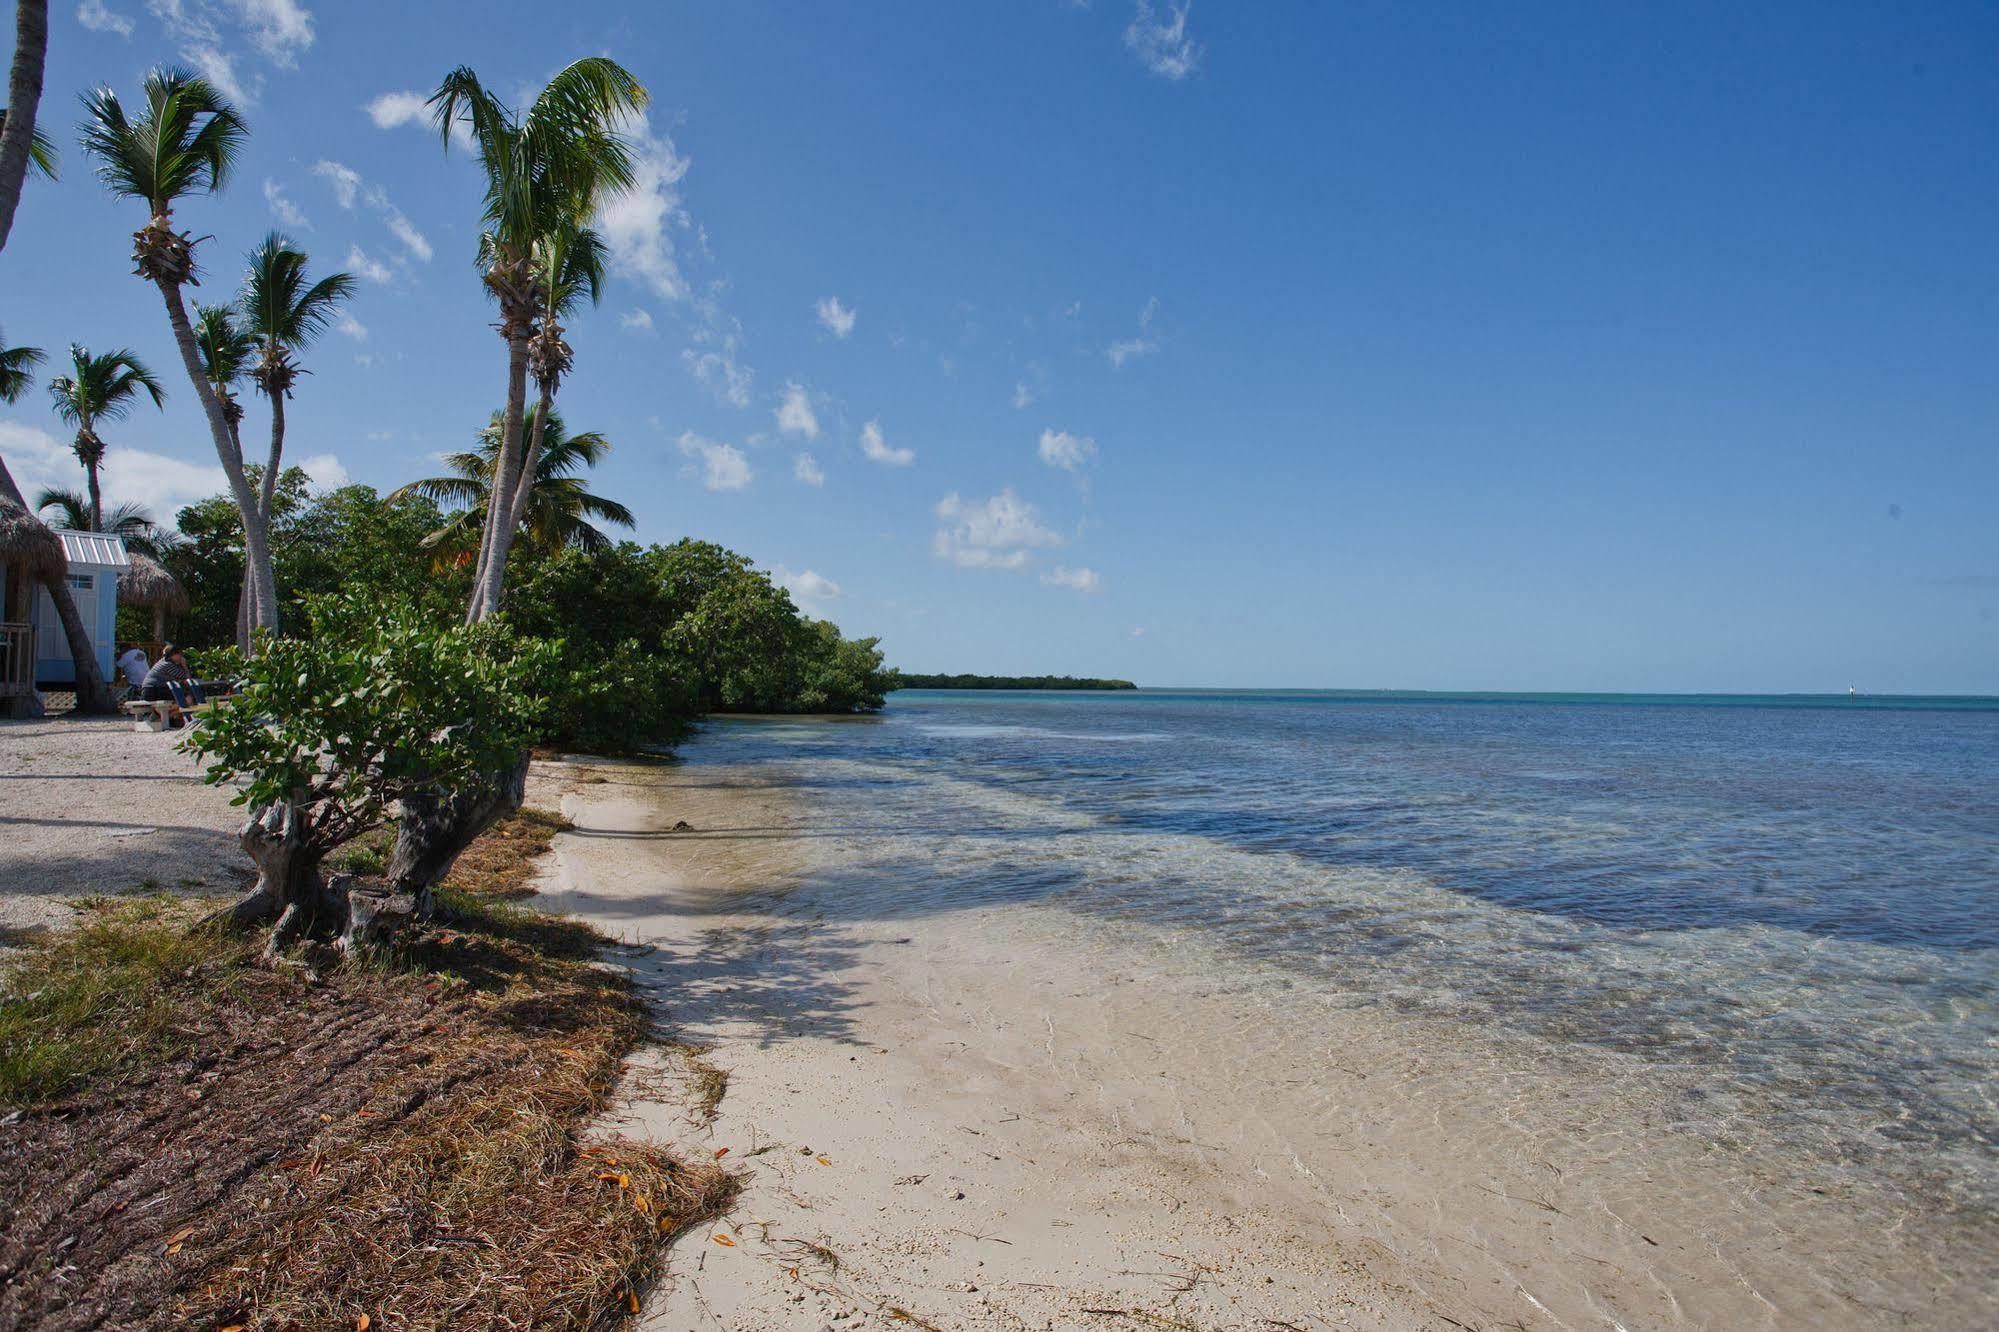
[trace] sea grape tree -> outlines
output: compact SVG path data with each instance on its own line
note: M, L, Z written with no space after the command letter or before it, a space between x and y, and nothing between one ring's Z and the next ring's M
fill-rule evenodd
M331 934L347 949L378 940L404 919L428 913L428 878L409 884L356 885L345 876L323 877L322 861L342 844L387 822L404 802L424 803L478 783L482 774L510 767L535 739L541 705L536 683L550 668L550 646L517 639L498 623L440 629L412 604L349 593L310 601L311 632L301 637L269 639L245 666L236 694L202 717L183 744L204 760L209 784L240 783L235 802L250 810L240 841L260 873L250 893L223 914L238 928L274 922L268 950L273 957L309 932Z

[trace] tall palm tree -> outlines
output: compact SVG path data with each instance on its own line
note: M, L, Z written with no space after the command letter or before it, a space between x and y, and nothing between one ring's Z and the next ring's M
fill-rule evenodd
M126 417L142 393L149 395L157 409L163 404L165 393L148 368L128 348L95 355L79 344L70 345L71 373L51 379L49 386L57 416L75 429L73 451L85 470L92 524L102 519L102 508L99 473L107 447L96 429L98 423Z
M448 74L430 100L434 123L448 152L454 128L462 124L469 133L485 177L480 259L485 285L500 307L499 331L508 348L507 390L493 491L467 620L476 621L496 610L513 529L503 519L513 511L514 489L522 479L522 438L530 348L542 306L533 262L536 243L565 226L580 226L606 194L631 187L634 180L633 150L619 128L626 117L645 108L649 95L631 74L609 58L587 56L558 73L522 114L514 111L484 87L474 70L461 66Z
M256 339L243 329L232 306L197 304L194 330L204 373L221 403L234 447L241 454L240 430L245 411L235 395L235 387L247 374L257 352ZM236 644L246 654L252 647L251 623L254 583L251 567L246 558L243 567L236 618ZM271 505L260 497L259 506L268 527Z
M539 461L545 444L544 428L553 418L554 398L573 361L573 352L563 337L562 320L586 298L593 304L599 303L609 253L601 234L591 228L565 223L538 240L533 251L535 281L540 293L540 323L529 344L529 370L540 393L537 408L524 432L527 438L518 479L512 487L508 532L519 529L535 484L540 480Z
M178 534L157 524L149 510L134 502L122 503L94 519L86 497L71 489L45 488L36 496L35 509L53 528L77 531L95 531L119 536L129 550L157 560L180 539Z
M34 370L47 360L41 348L27 346L11 348L4 346L4 336L0 336L0 402L14 403L32 385Z
M610 450L611 442L598 431L569 435L559 412L551 410L544 421L539 406L530 410L528 425L543 441L524 516L516 520L528 545L541 554L572 546L588 550L607 546L610 540L591 520L628 527L636 521L626 506L591 493L577 471L595 466ZM415 481L390 494L390 501L415 495L458 509L445 525L425 537L425 544L440 553L471 555L484 528L495 468L503 443L504 411L496 411L474 449L444 456L452 474Z
M249 267L240 303L246 331L255 341L258 358L250 373L271 405L271 442L261 481L260 509L268 523L273 492L281 467L285 426L285 405L302 370L296 357L330 326L342 303L352 296L357 280L346 272L337 272L310 284L306 277L307 256L275 230L249 255Z
M147 224L133 235L135 271L159 290L186 373L203 408L215 446L243 522L247 563L255 571L254 624L274 632L277 627L277 602L268 535L221 400L206 373L181 288L196 281L194 240L173 228L172 210L177 201L198 191L217 192L229 177L248 132L238 112L209 83L180 68L149 73L144 85L144 107L136 119L129 118L115 93L104 87L84 96L88 116L81 130L81 145L97 162L97 174L113 197L142 199L150 209Z
M46 137L37 133L36 118L42 88L48 31L46 0L17 0L15 48L10 73L5 123L0 125L0 250L4 248L17 209L25 177L32 160L51 176L54 172L53 150Z

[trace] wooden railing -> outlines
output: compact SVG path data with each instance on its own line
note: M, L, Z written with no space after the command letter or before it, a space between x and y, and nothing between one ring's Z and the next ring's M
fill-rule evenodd
M35 678L34 630L32 625L21 623L0 623L0 696L16 696L32 692Z

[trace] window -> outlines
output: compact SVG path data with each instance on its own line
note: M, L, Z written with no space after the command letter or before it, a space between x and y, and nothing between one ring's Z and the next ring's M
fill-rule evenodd
M69 574L66 579L71 589L81 591L90 591L93 587L93 576L87 575Z

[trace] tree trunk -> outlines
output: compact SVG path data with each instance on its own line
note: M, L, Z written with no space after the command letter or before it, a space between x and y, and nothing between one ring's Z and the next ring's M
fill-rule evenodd
M50 595L62 624L74 665L77 713L104 715L116 712L105 679L98 666L95 651L77 610L64 575L59 574L43 579L43 585Z
M93 462L86 466L88 498L89 502L91 529L94 532L102 530L102 507L99 474L99 464Z
M540 390L535 425L523 457L519 477L516 484L504 535L498 548L503 563L525 516L536 478L536 469L543 451L545 434L554 399L554 386L546 383Z
M221 402L206 374L179 287L167 278L157 280L182 360L207 417L213 439L244 525L247 568L253 570L252 625L275 633L278 628L275 588L267 529L243 467L241 453Z
M4 249L16 213L30 159L30 149L42 87L48 30L46 0L17 0L16 41L9 82L6 125L0 133L0 251Z
M258 503L267 541L274 507L274 493L281 465L285 426L282 394L272 395L272 435L269 456L260 481ZM255 604L258 593L256 571L246 558L239 598L238 617L238 647L247 654L251 646L250 607ZM232 434L240 454L240 434L232 424Z
M514 484L522 452L522 430L525 407L529 333L525 320L518 320L508 323L509 370L507 403L503 417L501 448L489 486L485 532L467 622L475 624L497 611L506 558L498 542L503 520L511 510Z
M387 868L389 887L414 896L420 915L429 913L431 891L445 878L466 846L495 822L521 808L530 755L523 753L515 764L456 791L407 797L403 801L396 842Z

